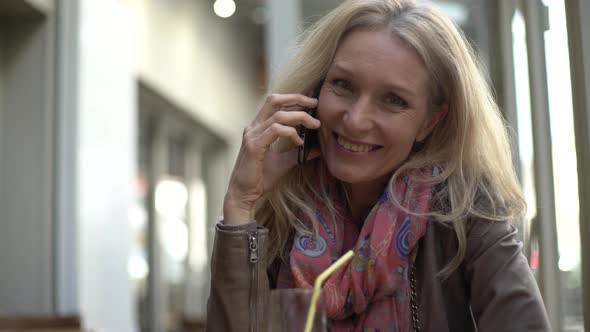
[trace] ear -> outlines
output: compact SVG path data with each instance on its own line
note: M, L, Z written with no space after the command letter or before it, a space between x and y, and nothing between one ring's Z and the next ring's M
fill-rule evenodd
M427 116L425 120L416 137L416 141L419 142L423 141L429 135L439 122L445 118L448 112L448 105L449 104L445 103L441 105L439 110L435 112L428 112Z

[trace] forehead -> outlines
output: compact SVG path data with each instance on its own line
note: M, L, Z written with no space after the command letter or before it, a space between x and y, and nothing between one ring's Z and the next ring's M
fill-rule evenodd
M358 76L365 76L373 81L399 85L416 90L425 89L428 78L428 72L422 60L416 51L398 36L384 29L377 30L354 30L345 35L341 41L334 56L332 67L341 68L351 71Z

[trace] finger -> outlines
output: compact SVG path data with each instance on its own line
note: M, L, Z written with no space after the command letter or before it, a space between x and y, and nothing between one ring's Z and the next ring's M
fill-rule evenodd
M261 123L270 117L277 111L283 107L288 108L296 107L297 106L303 108L313 108L317 106L317 99L313 98L300 94L270 94L267 98L262 108L255 118L255 121Z
M277 169L277 171L283 173L289 170L298 164L298 153L294 150L286 152L279 154L278 158L280 158L280 162L274 164L273 167L275 168L279 167L282 169ZM307 158L307 162L308 161L318 158L321 154L321 150L319 148L315 148L311 150Z
M280 110L282 111L278 111L263 123L254 129L255 132L262 132L272 125L272 124L277 123L284 125L295 126L302 125L310 129L318 129L321 125L320 121L312 116L308 113L303 111L284 111Z
M283 125L278 123L274 123L259 135L259 144L265 148L265 151L274 142L280 137L284 137L287 138L297 146L303 144L303 139L299 135L297 131L294 127Z
M304 107L297 104L292 104L294 105L289 105L283 106L277 111L289 111L287 112L296 111L302 111L310 108L308 107Z

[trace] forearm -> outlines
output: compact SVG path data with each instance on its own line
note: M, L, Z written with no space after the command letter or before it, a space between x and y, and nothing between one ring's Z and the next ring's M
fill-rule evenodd
M211 286L207 312L207 331L246 331L250 329L251 324L261 323L262 311L268 297L268 278L266 273L267 259L266 254L268 230L258 227L253 223L237 226L217 225L214 247L211 262Z

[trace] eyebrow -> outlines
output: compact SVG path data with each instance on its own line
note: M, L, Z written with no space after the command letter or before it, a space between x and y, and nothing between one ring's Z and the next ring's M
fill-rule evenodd
M387 82L386 84L388 85L390 89L397 91L398 91L409 96L414 97L416 96L414 92L411 90L405 87L398 84L396 84L392 82ZM332 68L338 71L343 72L348 75L353 76L355 76L354 75L353 71L340 63L334 63L332 64Z

